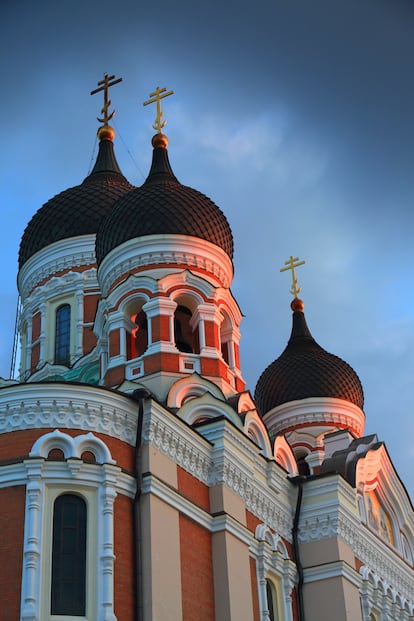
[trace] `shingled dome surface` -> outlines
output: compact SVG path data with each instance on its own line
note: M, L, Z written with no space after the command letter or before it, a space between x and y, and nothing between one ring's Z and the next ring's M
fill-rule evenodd
M173 234L197 237L212 243L224 250L231 259L233 255L233 238L227 219L217 205L202 193L178 182L171 169L166 148L154 147L152 166L148 177L144 184L119 200L112 208L99 233L96 242L96 253L99 264L109 252L121 244L131 239L156 234Z
M274 408L284 403L307 398L328 397L342 399L350 402L362 409L364 401L363 390L360 380L354 370L344 361L338 357L329 353L317 344L311 335L302 312L294 312L292 333L287 346L279 358L269 365L259 378L255 391L255 399L259 411L262 416Z
M60 193L45 203L33 217L25 229L21 242L19 252L19 269L33 255L47 246L60 240L81 235L96 234L108 212L117 199L134 188L126 179L121 172L115 158L112 140L102 140L99 147L99 151L95 166L90 175L79 185L68 189Z

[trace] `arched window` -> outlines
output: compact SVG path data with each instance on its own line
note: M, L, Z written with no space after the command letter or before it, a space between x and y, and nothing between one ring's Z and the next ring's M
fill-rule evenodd
M186 306L178 305L175 311L174 317L174 321L175 343L178 350L182 352L191 353L199 353L199 345L198 330L193 331L191 324L192 314L190 310Z
M62 365L69 366L70 362L70 334L71 312L71 308L69 304L65 304L58 307L56 311L55 334L55 350L54 363Z
M51 615L85 616L86 612L86 535L87 509L85 501L79 496L72 494L65 494L60 496L55 500L53 518L52 559L51 604Z
M146 351L148 344L148 325L146 313L141 310L130 318L134 322L135 326L130 333L127 333L127 358L130 359L136 358L142 355Z
M310 470L309 465L306 460L307 453L301 452L295 455L297 463L298 471L299 475L304 476L309 476L310 474Z
M276 598L276 592L273 585L270 580L266 580L266 587L267 605L268 613L270 621L277 621L276 610L277 610L276 605L277 605Z

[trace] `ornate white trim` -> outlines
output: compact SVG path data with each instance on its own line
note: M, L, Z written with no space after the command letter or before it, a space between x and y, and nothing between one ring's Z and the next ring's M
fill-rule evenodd
M273 533L266 524L259 524L256 529L255 537L251 545L251 553L256 561L256 574L260 615L260 621L270 621L267 597L266 581L270 580L277 594L277 600L278 611L286 621L292 621L293 617L292 604L292 593L297 581L297 571L294 562L290 560L285 546L279 535Z
M40 457L47 458L50 451L55 448L59 448L63 451L65 459L74 458L80 458L83 452L88 451L92 452L95 456L97 463L105 463L116 464L116 461L112 459L109 449L101 439L96 437L92 433L84 434L73 437L61 432L57 430L44 435L36 440L29 455L31 457Z
M86 464L69 458L66 462L47 461L43 458L31 458L19 464L22 476L26 479L26 501L21 601L21 621L39 621L43 619L44 600L47 594L45 585L49 583L49 579L42 571L46 549L42 534L46 518L50 521L50 507L46 500L49 488L62 493L77 491L83 496L88 489L95 494L93 514L97 516L91 532L96 536L96 559L91 558L89 571L94 572L97 585L96 598L92 607L101 621L116 621L114 610L114 519L113 508L119 484L132 496L135 488L135 482L132 477L123 473L119 467L111 464ZM62 442L66 449L76 454L82 445L97 447L106 454L110 456L109 450L103 451L103 443L89 434L72 438L66 434L52 432L38 439L32 447L31 455L35 455L58 442Z
M26 261L20 270L18 276L18 289L23 300L27 297L34 287L52 275L76 267L96 264L95 249L95 235L84 235L61 240L47 246L36 253Z
M286 540L291 541L292 516L289 501L289 483L285 474L279 471L279 467L275 462L271 462L272 476L268 471L269 463L260 453L259 449L240 431L234 429L232 423L226 420L213 420L208 425L204 425L197 430L205 439L184 425L177 426L177 422L171 414L153 402L145 411L143 430L143 441L152 445L168 456L180 466L204 483L210 486L221 484L226 486L243 499L247 509L283 536ZM275 495L276 487L285 493ZM273 481L273 475L278 480ZM274 482L270 486L270 479Z
M136 437L137 405L127 397L120 394L102 388L85 385L75 385L60 383L45 383L39 384L27 383L0 388L0 434L26 429L57 428L71 428L105 434L123 441L134 446Z
M356 491L352 488L338 475L330 476L307 483L304 489L304 498L299 530L299 539L301 544L318 541L335 537L340 537L351 547L356 557L371 568L388 583L402 593L407 600L414 601L414 584L412 578L412 569L361 523L356 502ZM325 500L329 494L329 501Z
M229 288L233 275L233 266L229 257L221 248L207 241L194 237L182 235L150 235L126 241L112 250L104 259L99 267L98 276L105 297L116 280L141 267L163 264L180 265L187 265L190 270L192 266L208 272L214 284Z
M291 427L305 426L317 423L336 425L353 430L358 437L361 437L364 431L365 416L361 409L355 405L342 399L328 397L326 398L309 398L288 402L276 407L264 415L263 420L270 433L277 435Z

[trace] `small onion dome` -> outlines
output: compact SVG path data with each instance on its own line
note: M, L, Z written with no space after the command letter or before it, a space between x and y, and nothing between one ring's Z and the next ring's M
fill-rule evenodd
M96 238L96 252L98 264L115 248L130 239L159 234L165 235L172 234L185 235L204 239L223 249L231 259L233 255L233 239L230 227L226 218L218 206L202 193L179 182L172 171L169 161L167 148L168 140L163 134L158 134L151 140L154 148L152 163L148 177L142 186L124 196L113 206Z
M262 416L274 408L284 403L307 398L329 397L341 399L348 401L362 409L364 400L362 385L355 371L343 360L320 347L313 338L308 328L303 311L303 303L296 298L292 303L293 315L293 322L291 335L287 346L279 358L267 367L258 380L255 391L255 400Z
M19 250L19 269L33 255L47 246L60 240L81 235L96 234L102 221L115 201L121 196L134 188L122 174L115 157L113 145L114 130L108 126L104 126L98 129L99 151L93 170L80 185L68 189L58 194L43 205L32 218L24 231Z

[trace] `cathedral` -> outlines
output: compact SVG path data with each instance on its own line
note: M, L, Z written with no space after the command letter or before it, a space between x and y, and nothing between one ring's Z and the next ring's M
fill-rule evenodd
M224 213L209 197L177 180L170 162L161 103L173 92L157 87L145 104L156 104L151 160L148 147L148 177L138 188L125 179L116 159L108 91L121 80L107 74L92 94L103 93L104 100L98 133L99 149L92 172L78 185L62 191L39 208L25 228L19 248L19 377L0 381L0 581L1 621L404 621L414 620L414 510L384 443L375 435L364 435L363 389L358 375L345 361L321 348L307 324L295 269L303 262L291 255L283 269L292 275L291 304L291 333L286 335L287 346L263 372L252 392L245 385L239 353L242 314L231 290L233 274L233 234Z

